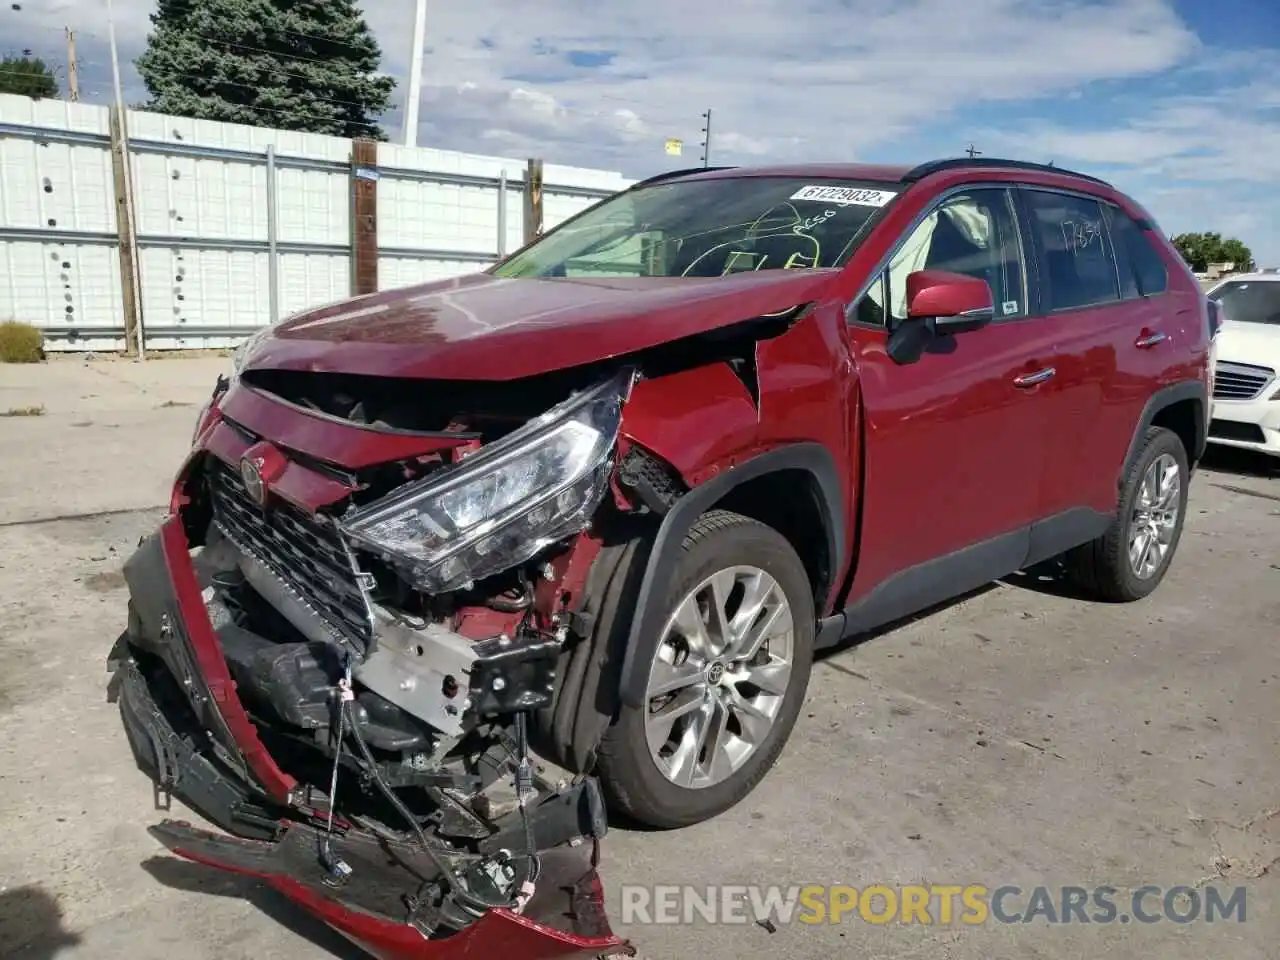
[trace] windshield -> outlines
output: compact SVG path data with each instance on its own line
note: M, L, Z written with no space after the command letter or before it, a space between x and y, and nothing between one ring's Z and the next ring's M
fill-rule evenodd
M1280 281L1232 281L1210 294L1210 298L1218 302L1227 321L1280 325Z
M641 187L601 202L491 270L498 277L712 277L745 271L840 266L847 260L873 218L897 195L896 184L780 177L742 177L668 182Z

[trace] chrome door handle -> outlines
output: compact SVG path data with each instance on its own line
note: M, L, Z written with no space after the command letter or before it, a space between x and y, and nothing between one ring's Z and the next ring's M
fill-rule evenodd
M1052 378L1056 373L1056 368L1048 367L1033 373L1021 375L1014 378L1013 382L1015 386L1022 388L1030 387L1044 382Z
M1153 347L1163 342L1168 339L1168 334L1159 331L1139 337L1135 342L1136 347L1142 349Z

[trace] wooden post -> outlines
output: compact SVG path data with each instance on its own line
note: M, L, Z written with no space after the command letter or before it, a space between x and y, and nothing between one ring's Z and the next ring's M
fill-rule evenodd
M75 32L69 28L65 28L67 48L68 68L68 97L71 102L79 102L78 65L76 53L76 41Z
M377 163L377 141L361 138L353 141L351 182L352 202L352 252L351 256L352 276L352 295L359 295L376 292L378 287L377 181L379 177Z
M543 160L530 157L527 163L524 191L524 242L528 244L542 235L544 227L543 204Z
M138 282L136 241L132 211L130 178L123 119L113 104L109 110L109 120L119 258L124 320L126 352L129 356L141 356L143 348L140 339L140 292Z

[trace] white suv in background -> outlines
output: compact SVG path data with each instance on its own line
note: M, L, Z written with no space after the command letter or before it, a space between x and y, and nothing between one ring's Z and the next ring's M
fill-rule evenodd
M1213 399L1213 415L1208 438L1211 442L1252 450L1280 457L1280 272L1233 275L1207 291L1208 298L1219 305L1224 322L1216 338L1217 365Z

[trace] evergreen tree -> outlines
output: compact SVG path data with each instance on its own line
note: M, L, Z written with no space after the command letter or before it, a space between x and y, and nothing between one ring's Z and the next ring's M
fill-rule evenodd
M378 74L382 53L354 0L159 0L146 52L135 62L151 96L146 109L166 114L349 137L386 137L375 121L388 107L395 80Z
M0 59L0 93L15 94L37 99L44 98L57 97L59 93L58 83L52 71L43 60L25 53L22 57L6 56Z

